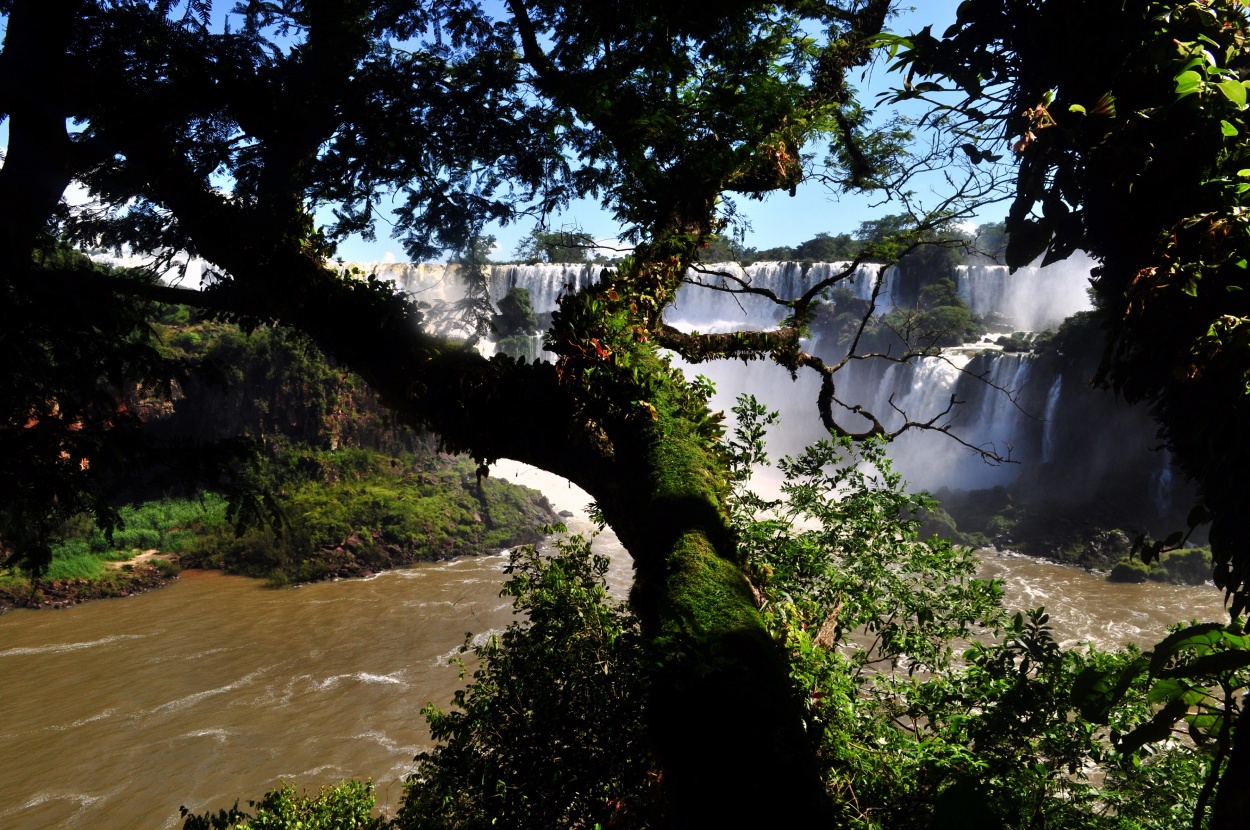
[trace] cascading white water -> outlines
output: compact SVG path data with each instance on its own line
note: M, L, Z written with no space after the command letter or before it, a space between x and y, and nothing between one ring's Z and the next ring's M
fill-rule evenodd
M1159 453L1160 458L1157 469L1151 474L1150 490L1153 504L1161 512L1166 511L1173 502L1175 485L1172 454L1165 450Z
M879 275L883 281L878 298L879 313L894 307L898 271L873 264L828 263L760 262L743 267L735 263L712 263L689 269L688 281L711 287L689 284L683 287L668 315L669 322L676 326L691 325L704 332L775 326L784 316L784 309L765 297L717 290L717 288L739 289L744 284L769 291L783 300L796 298L818 282L835 277L858 298L869 299ZM515 286L528 289L532 309L539 314L557 310L559 296L574 294L598 282L605 267L587 264L486 265L489 298L496 303ZM349 263L345 266L390 281L417 300L455 302L466 295L459 266L436 263Z
M427 303L452 302L462 299L466 293L459 277L457 267L436 263L347 263L345 267L376 276L380 279L392 282L401 290L409 294L414 300Z
M1011 274L1006 266L991 264L972 264L957 267L955 277L958 292L975 314L984 316L992 313L1002 315L1010 321L1013 331L1038 331L1056 326L1066 318L1079 311L1088 310L1091 306L1088 294L1090 271L1094 264L1087 256L1077 254L1064 261L1042 268L1031 266L1024 267Z
M1076 457L1095 460L1102 474L1118 463L1112 455L1138 452L1116 436L1126 432L1118 415L1108 420L1118 435L1108 437L1107 449L1080 444L1071 419L1103 418L1105 414L1067 411L1065 401L1083 394L1083 383L1064 383L1053 360L1040 373L1033 355L996 353L983 346L948 350L941 359L921 359L909 365L878 361L853 362L837 375L837 398L848 407L863 406L893 431L906 420L925 422L941 414L936 426L946 426L965 443L1022 463L993 466L966 446L922 430L909 431L892 445L891 454L907 479L920 488L978 488L1010 483L1031 465L1064 464ZM715 332L776 327L787 310L765 297L722 290L748 284L789 300L832 276L859 299L871 298L876 280L882 280L875 311L883 314L898 305L904 280L897 268L839 263L758 262L744 268L735 264L706 264L693 269L665 319L683 331ZM958 267L953 275L959 292L977 315L998 314L1019 331L1053 327L1068 315L1088 307L1089 259L1075 257L1047 268L1022 268L1012 275L1002 266L978 264ZM782 412L783 426L770 439L774 453L794 453L825 434L815 411L819 383L812 372L800 373L796 382L786 371L763 360L755 363L717 362L686 368L688 375L705 374L718 385L713 405L728 410L740 392L747 391ZM490 299L496 302L515 286L527 288L535 314L555 312L559 298L598 282L605 270L601 265L488 265L486 274ZM364 267L427 303L454 302L465 295L457 266L384 264ZM509 344L509 352L529 360L553 358L541 349L541 335ZM1154 498L1161 504L1174 498L1170 467L1165 464L1152 477ZM846 408L835 406L835 416L849 430L863 430L869 424ZM804 343L804 348L829 360L820 341ZM916 275L910 274L906 291L914 298ZM1055 422L1067 418L1062 430Z
M496 303L514 287L524 287L529 291L531 306L535 312L551 312L557 308L557 301L560 296L574 294L598 282L602 267L594 265L554 264L538 265L511 265L489 266L490 294L491 300Z
M1004 354L992 360L986 382L989 387L981 397L979 406L974 416L975 423L969 433L989 442L990 449L1006 458L1016 458L1021 450L1019 437L1022 432L1020 419L1036 419L1019 407L1019 395L1027 388L1035 361L1031 356L1016 354Z
M853 265L847 262L818 263L772 262L765 261L742 267L735 263L705 264L689 270L686 284L665 317L670 324L682 330L714 333L745 329L765 329L778 326L787 310L768 297L741 291L744 286L768 291L781 300L797 299L813 286L830 279L836 279L835 287L844 287L861 299L871 299L877 279L883 280L876 307L877 313L884 313L895 306L896 268L887 268L874 264Z
M1057 373L1048 393L1044 418L1042 445L1042 462L1046 463L1052 460L1053 442L1053 428L1056 411L1062 387L1063 375Z

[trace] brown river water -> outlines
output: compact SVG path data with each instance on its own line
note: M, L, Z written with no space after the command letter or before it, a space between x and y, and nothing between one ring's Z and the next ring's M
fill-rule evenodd
M383 811L394 813L415 754L430 745L420 710L430 700L446 706L460 682L447 662L471 631L480 636L503 628L512 618L510 603L498 595L506 555L488 555L388 572L366 580L321 583L275 592L252 580L208 572L185 572L174 584L146 595L86 604L61 611L13 611L0 617L0 830L72 827L78 828L180 828L179 804L201 812L256 798L285 780L310 789L349 777L372 778ZM1168 623L1182 619L1222 620L1221 593L1213 588L1112 584L1077 569L986 553L984 575L1005 580L1010 607L1048 606L1058 638L1068 645L1087 640L1108 647L1124 642L1157 643ZM575 511L569 527L587 533L586 495L547 474L517 465L499 465L494 473L544 490L558 509ZM595 545L613 557L612 587L622 594L629 581L629 560L608 532Z

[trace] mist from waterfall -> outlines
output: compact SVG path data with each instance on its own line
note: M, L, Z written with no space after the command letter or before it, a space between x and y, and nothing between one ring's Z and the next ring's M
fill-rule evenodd
M1095 263L1087 256L1079 252L1067 259L1044 268L1028 266L1011 273L1006 266L994 264L973 264L957 266L955 278L958 292L975 315L984 316L991 314L1001 315L1011 320L1015 331L1038 331L1055 326L1073 314L1091 308L1088 292L1090 272Z
M1077 490L1088 486L1094 499L1101 480L1127 468L1149 470L1150 493L1146 498L1162 505L1174 498L1171 466L1155 452L1154 429L1145 411L1117 405L1111 396L1087 390L1069 356L1003 353L987 340L907 364L880 359L853 361L837 375L835 417L850 432L867 429L870 423L850 409L858 406L876 416L887 430L896 430L908 421L927 424L931 429L911 428L893 442L889 453L913 488L981 489L1034 478L1041 486ZM781 325L787 309L765 297L734 290L748 285L788 300L836 274L837 285L861 300L877 295L876 313L884 314L918 291L895 269L874 264L759 262L743 267L734 263L702 265L692 271L666 316L667 323L685 331L712 333L744 329L765 330ZM988 316L1018 332L1056 327L1065 317L1091 307L1087 291L1091 261L1080 255L1046 268L1026 267L1012 273L1004 266L983 263L958 266L951 275L958 292L976 315ZM740 393L749 392L782 414L781 426L769 437L772 454L794 453L826 435L817 414L818 381L813 372L799 372L797 379L770 361L720 361L692 366L676 361L690 375L705 374L717 387L712 406L729 411ZM603 265L487 265L488 293L494 303L516 286L528 289L533 312L541 316L557 310L559 298L578 292L600 280ZM454 303L465 295L456 266L425 264L386 264L366 267L426 304ZM533 335L524 346L526 360L553 358L541 349L542 335ZM836 359L834 343L806 340L804 348L827 359ZM1079 466L1089 471L1085 478L1056 484L1058 471Z

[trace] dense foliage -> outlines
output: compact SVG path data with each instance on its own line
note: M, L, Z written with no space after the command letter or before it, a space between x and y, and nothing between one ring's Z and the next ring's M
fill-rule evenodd
M1240 629L1213 624L1178 629L1152 653L1060 649L1042 609L1009 615L999 585L974 579L976 561L969 551L918 536L917 514L928 502L905 493L879 448L824 442L781 464L786 477L782 501L763 500L746 490L747 465L764 461L760 436L771 418L749 400L739 408L740 429L731 445L740 474L733 512L757 599L775 643L786 655L791 682L844 826L870 828L989 827L1143 830L1205 825L1205 803L1227 750L1227 717L1239 707L1233 690L1246 688L1250 653ZM456 696L454 712L426 709L438 748L421 756L397 822L400 827L636 827L661 818L665 808L644 737L649 708L644 665L652 658L627 607L609 598L603 580L607 563L576 538L549 557L527 549L515 553L504 593L526 617L473 649L473 682ZM1170 728L1182 718L1193 741L1180 741ZM537 761L556 756L556 768ZM1173 705L1183 698L1197 709Z
M283 521L277 526L248 527L240 535L230 523L206 525L181 555L184 566L221 568L227 571L266 578L276 584L361 575L423 561L475 554L533 541L553 515L541 496L506 482L487 479L478 484L474 466L465 459L456 464L435 455L381 456L367 451L311 452L306 450L284 453L276 460L274 485L282 491L275 504Z
M856 438L897 434L861 406L840 399L835 374L853 358L829 364L801 349L815 307L859 262L792 297L769 297L787 309L788 324L772 331L697 335L671 330L663 319L699 250L736 220L733 198L792 191L810 171L814 145L831 144L825 181L898 199L908 220L860 254L887 263L948 241L945 232L985 192L968 173L997 157L952 132L921 156L906 151L906 124L873 131L848 77L869 61L890 9L889 2L732 2L709 16L705 3L673 0L610 3L510 0L487 11L468 0L282 0L239 4L229 28L213 29L208 3L8 0L0 105L8 119L9 149L0 176L0 275L7 308L47 323L38 352L7 379L34 396L4 409L4 439L43 490L15 493L37 530L64 503L90 503L125 436L106 406L82 410L48 442L27 422L100 387L100 361L64 348L83 332L132 330L128 309L144 300L180 301L255 325L278 322L300 330L366 380L406 424L435 431L445 447L484 463L507 456L562 474L588 489L636 561L632 606L657 657L648 665L648 740L660 768L667 822L677 825L750 823L798 826L831 820L820 751L800 725L804 706L746 576L728 511L729 470L706 394L669 365L662 346L690 360L765 359L820 377L816 409L832 436L846 436L845 412L869 424ZM1243 16L1235 3L1142 4L971 0L961 6L951 69L976 98L998 78L1015 85L998 114L1020 126L1023 165L1007 255L1014 264L1049 245L1058 256L1086 241L1100 245L1118 338L1111 376L1131 396L1149 398L1174 419L1168 437L1187 469L1203 477L1219 580L1236 593L1245 579L1236 478L1247 467L1241 294L1240 211ZM337 240L389 220L414 260L450 248L477 262L486 223L546 213L580 195L602 199L635 247L611 278L564 300L547 336L554 366L483 356L435 326L428 309L384 282L345 273L329 263ZM179 254L201 255L211 266L199 289L85 271L69 262L35 270L57 233L79 245L149 255L158 274ZM938 168L960 187L923 210L907 172ZM4 537L26 559L46 558L45 539L9 520ZM461 307L473 332L488 323L479 279ZM82 211L59 207L60 195L77 179L99 202ZM73 432L107 436L88 466L69 449ZM54 310L93 291L104 299L59 322ZM127 375L123 348L99 337L100 354ZM1196 278L1191 250L1213 267Z
M656 767L648 749L645 705L646 649L636 618L625 604L608 596L605 580L608 560L591 552L590 542L577 537L558 543L558 553L550 557L531 548L514 551L502 593L524 617L476 647L469 636L461 652L473 652L472 684L456 692L451 713L430 705L424 713L438 747L419 756L396 825L405 830L442 830L478 828L647 827L660 816Z
M333 364L305 338L287 330L264 327L248 333L233 325L198 317L182 306L155 309L151 345L165 361L181 366L181 382L169 390L139 390L128 397L139 428L171 445L246 435L258 449L246 470L247 486L265 498L266 522L239 513L220 492L144 491L134 505L107 503L112 519L105 523L90 513L76 513L47 529L51 557L40 575L0 568L0 601L28 606L121 594L150 587L185 567L219 568L281 584L360 575L422 561L498 549L537 540L538 530L555 518L543 496L503 481L478 478L475 464L438 454L432 439L397 426L359 378ZM126 564L138 554L155 550L160 555L144 564Z
M225 484L248 454L246 446L228 440L211 449L164 444L142 430L143 400L169 396L173 384L186 373L182 362L162 349L149 324L152 306L119 298L109 291L90 287L67 295L43 276L67 271L86 276L110 277L138 284L150 281L152 275L122 271L91 262L85 255L62 246L49 246L36 256L29 283L0 283L0 354L0 455L7 467L0 489L0 564L25 564L36 570L48 566L62 523L85 511L107 532L122 525L118 505L150 488L184 483Z
M977 341L986 331L985 325L971 311L956 291L954 282L949 278L940 278L921 287L916 307L908 309L894 307L880 315L873 314L868 302L846 289L839 289L832 294L830 303L816 308L811 325L812 333L822 337L844 353L852 348L860 355L877 354L893 356L914 355L938 355L943 348Z
M384 830L386 823L372 815L375 800L372 784L347 780L338 786L324 788L315 795L299 794L289 783L268 793L258 801L249 803L254 813L239 809L237 803L230 809L194 814L182 807L184 830Z

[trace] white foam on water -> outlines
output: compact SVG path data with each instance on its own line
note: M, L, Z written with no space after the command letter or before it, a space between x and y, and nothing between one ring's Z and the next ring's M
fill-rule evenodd
M109 708L100 712L95 715L80 719L67 724L53 726L48 728L50 731L63 732L107 719L115 715L119 711L115 708Z
M496 628L480 633L473 634L468 651L461 652L462 646L459 645L436 657L431 661L431 665L440 666L447 666L450 660L457 657L472 658L472 649L483 646L490 637L501 634L504 629Z
M393 675L382 675L365 672L356 672L346 674L334 675L317 683L317 687L322 690L330 688L341 682L352 680L367 684L379 684L405 686L409 685L406 681Z
M271 667L265 667L252 672L233 682L222 686L198 692L158 706L151 710L151 714L182 711L210 698L244 687L268 672Z
M119 642L145 638L151 635L137 634L118 634L86 642L53 644L31 647L16 647L0 651L0 657L31 655L58 654L100 647Z
M209 737L222 744L226 743L229 737L235 733L231 730L219 728L207 728L186 733L181 737L186 738L190 738Z

